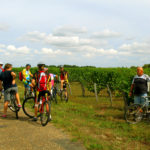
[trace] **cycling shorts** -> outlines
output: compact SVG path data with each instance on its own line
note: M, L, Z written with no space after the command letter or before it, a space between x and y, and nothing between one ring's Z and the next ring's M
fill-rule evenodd
M24 85L25 88L29 88L31 86L28 86L32 83L31 82L25 81L23 81Z
M48 96L50 96L50 92L47 90L43 90L45 91L40 91L38 95L38 100L37 98L38 102L40 102L40 98L41 98L43 95L44 97L47 92Z

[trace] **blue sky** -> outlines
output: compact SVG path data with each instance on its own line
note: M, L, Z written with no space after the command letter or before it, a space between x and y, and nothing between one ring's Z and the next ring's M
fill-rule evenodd
M99 67L124 67L133 65L137 66L149 63L150 57L150 15L150 1L146 0L141 1L141 0L99 0L55 0L56 1L48 0L12 0L14 1L6 0L4 1L0 0L0 61L5 62L3 63L9 62L16 66L22 66L29 62L34 66L40 61L42 61L49 65L69 64L80 65L93 65Z

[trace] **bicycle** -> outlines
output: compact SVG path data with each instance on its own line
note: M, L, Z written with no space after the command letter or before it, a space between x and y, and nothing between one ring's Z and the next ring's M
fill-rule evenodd
M46 92L44 96L40 96L42 97L40 100L38 107L38 116L36 117L40 117L40 119L42 126L46 126L47 124L51 119L51 107L47 94L49 91ZM36 102L37 98L35 95L35 97L31 96L33 97L29 97L24 100L23 105L22 107L24 112L28 117L33 118L34 116L35 100Z
M34 96L34 92L32 91L30 85L29 87L29 83L32 82L30 80L26 82L28 82L28 85L26 89L25 87L25 100L27 97L31 97Z
M15 112L16 116L16 119L20 118L18 117L18 113L20 109L17 105L16 100L16 92L13 90L11 90L10 93L10 102L8 106L11 111Z
M34 94L32 90L31 91L31 87L27 87L25 90L25 99L29 97L35 96L34 95Z
M57 91L58 91L57 87L53 86L55 87L51 90L51 101L55 101L56 105L57 103Z
M69 95L68 94L69 94L67 90L67 82L64 82L63 85L63 89L64 90L60 91L60 97L61 101L66 100L64 101L68 102ZM67 91L67 96L66 97L66 93Z
M144 101L144 104L133 104L127 107L125 112L125 116L126 122L131 124L135 124L139 122L143 119L145 118L149 118L150 120L150 106L145 105L148 103L146 102L150 103L150 96L142 96L144 97L141 97L145 99L145 103ZM146 101L147 100L148 98L148 101Z

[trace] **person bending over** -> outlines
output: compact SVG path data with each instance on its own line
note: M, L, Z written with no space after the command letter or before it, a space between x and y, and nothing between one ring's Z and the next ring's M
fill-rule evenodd
M15 81L16 75L12 70L12 65L8 63L7 63L4 68L5 72L2 72L1 77L2 82L3 80L4 92L4 111L2 117L6 117L6 116L8 105L11 99L10 100L11 96L10 93L11 91L15 91L16 95L16 99L17 101L18 107L22 107L20 102L20 98L18 92L18 88Z

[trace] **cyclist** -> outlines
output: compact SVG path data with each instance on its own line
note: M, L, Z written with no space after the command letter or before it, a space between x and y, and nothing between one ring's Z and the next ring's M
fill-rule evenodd
M147 84L148 81L150 81L150 77L148 75L144 74L143 68L141 67L137 67L137 74L133 79L131 86L130 92L129 95L132 96L134 90L134 103L137 104L144 104L145 100L145 99L141 97L146 96L147 96L148 89ZM147 103L147 107L149 105L148 101Z
M68 72L64 70L64 66L60 66L60 75L61 87L61 91L62 93L63 89L65 90L65 94L66 98L68 98L67 88L68 80ZM67 100L68 100L69 99L67 99Z
M5 100L4 105L4 111L2 117L6 117L7 110L10 99L10 91L12 91L12 90L16 92L16 98L18 106L18 107L22 107L20 101L19 95L18 92L18 88L15 81L16 75L12 70L12 65L8 63L7 63L4 68L5 72L2 72L1 77L2 82L3 80L4 92L4 102Z
M0 75L1 75L3 71L4 73L4 69L1 67L3 67L3 63L1 61L0 63ZM0 92L2 92L2 81L0 81ZM1 100L1 96L0 94L0 98Z
M51 95L53 95L53 91L55 82L55 79L58 80L58 75L56 75L52 73L50 73L49 76L49 80L51 81L50 84L50 89Z
M31 87L31 91L33 91L33 86L31 82L31 77L33 77L33 76L30 71L31 65L30 64L26 64L26 68L24 69L23 69L22 73L23 77L23 81L25 89L24 93L24 97L25 97L27 89Z
M50 81L48 80L48 76L45 72L45 65L44 63L40 63L36 66L38 66L38 70L34 75L34 76L32 80L32 84L35 85L38 95L37 93L36 96L37 97L35 103L35 118L34 116L33 121L37 121L37 117L38 107L40 101L40 97L45 95L47 93L49 97L50 95L50 93L47 89L47 83L49 86L49 90L50 88Z
M0 61L0 75L3 71L4 73L3 65L2 61L1 63Z

